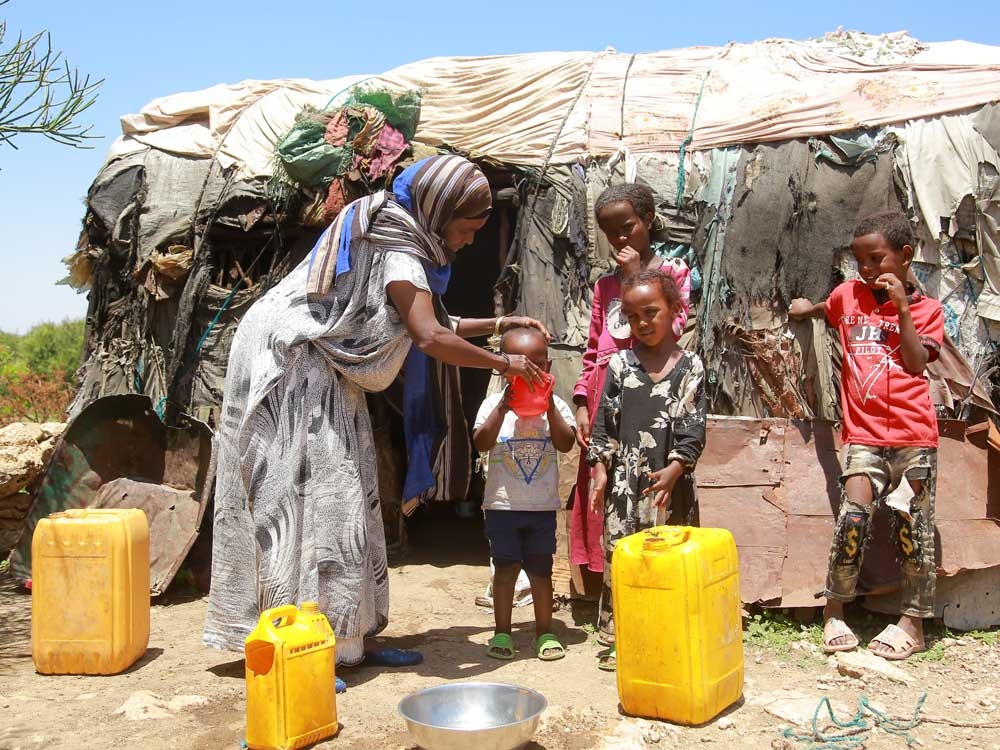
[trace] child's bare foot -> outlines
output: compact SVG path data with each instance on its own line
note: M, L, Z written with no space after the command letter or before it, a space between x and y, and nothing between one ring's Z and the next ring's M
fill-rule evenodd
M843 613L843 603L830 599L824 608L823 617L824 621L823 634L823 652L830 653L852 650L858 646L859 642L856 636L846 624Z
M922 619L903 615L896 625L889 624L870 642L869 649L877 655L888 660L903 660L915 653L925 650Z

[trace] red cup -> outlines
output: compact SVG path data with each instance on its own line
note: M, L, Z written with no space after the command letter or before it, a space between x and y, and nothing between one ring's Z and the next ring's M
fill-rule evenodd
M542 383L535 385L533 392L529 387L528 382L519 376L514 376L510 381L510 388L509 405L512 411L519 417L525 418L542 415L547 411L550 397L555 383L555 378L549 373L542 373Z

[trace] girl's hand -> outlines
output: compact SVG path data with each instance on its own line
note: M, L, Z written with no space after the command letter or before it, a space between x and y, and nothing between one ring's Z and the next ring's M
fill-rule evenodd
M590 419L589 410L586 405L579 405L575 413L576 423L576 440L581 450L585 450L589 447L590 433Z
M643 491L643 495L652 495L652 506L657 508L662 507L669 508L670 495L678 479L683 475L684 469L681 463L675 460L666 467L658 471L648 473L648 477L653 483Z
M598 463L593 467L590 495L590 509L592 513L599 513L603 511L603 505L607 481L607 469L603 463Z
M525 316L505 316L501 326L501 332L505 332L519 327L533 328L539 331L545 336L548 341L552 341L552 336L544 325L538 320Z
M530 391L534 392L534 386L542 384L543 380L544 371L524 355L516 354L506 355L509 361L509 368L502 374L509 379L515 376L520 376L527 382Z
M614 258L626 277L636 274L641 270L641 261L639 253L630 246L626 246L616 253Z
M889 298L894 304L899 312L908 308L908 304L905 286L901 280L894 274L890 273L882 273L876 280L876 285L882 287L887 291Z

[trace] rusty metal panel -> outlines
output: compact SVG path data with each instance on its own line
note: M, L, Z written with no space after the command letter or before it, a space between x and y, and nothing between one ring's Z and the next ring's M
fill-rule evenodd
M803 516L825 516L833 514L839 502L839 478L841 471L839 429L832 422L795 420L790 422L785 432L784 459L786 463L784 475L783 490L788 499L788 509L790 513Z
M150 588L152 596L158 595L165 590L181 565L194 539L192 531L198 528L198 524L203 508L193 490L182 490L163 485L131 480L123 477L104 484L98 491L94 499L93 508L141 508L146 514L150 529Z
M781 607L807 607L820 606L825 603L825 599L816 597L825 587L829 548L834 526L832 516L800 516L790 515L787 522L787 556L782 569L781 588Z
M700 461L697 476L700 487L775 486L781 482L784 471L783 461L785 420L710 416L707 421L706 446Z
M766 602L778 599L781 595L781 578L782 562L785 556L786 516L782 510L766 500L763 495L766 488L756 487L698 487L701 526L729 529L735 538L739 554L741 595L744 602Z
M214 473L211 430L204 423L182 415L179 428L167 428L154 412L149 398L142 395L120 395L100 399L87 406L70 424L58 443L35 494L18 541L11 554L11 573L24 581L31 577L31 539L37 522L51 513L70 508L98 507L107 499L118 504L110 507L140 507L148 513L151 529L151 547L163 550L162 556L151 560L151 582L155 582L151 593L160 593L169 584L195 540L213 489ZM192 500L182 504L182 512L160 518L163 493L156 494L157 501L150 507L142 506L153 494L142 491L129 497L130 506L109 489L107 498L99 493L105 485L121 478L158 487L166 492L187 493ZM153 534L168 534L166 539L156 539Z
M718 417L709 418L708 443L697 470L702 525L729 528L737 539L741 568L741 591L745 602L772 603L787 607L814 606L824 603L814 595L823 590L836 510L839 500L840 448L839 427L832 422ZM987 449L988 429L967 434L965 423L942 420L936 512L940 577L1000 566L1000 524L992 520L1000 506L1000 451ZM859 585L859 595L890 592L898 588L900 571L895 541L891 532L891 509L878 509ZM779 565L774 558L784 550L784 558Z
M986 457L984 451L970 442L965 435L966 423L954 421L940 421L941 437L938 452L938 472L935 514L938 521L985 518L988 514Z
M940 542L937 559L939 572L945 576L952 575L965 571L989 568L1000 564L1000 523L993 519L941 521L936 524Z

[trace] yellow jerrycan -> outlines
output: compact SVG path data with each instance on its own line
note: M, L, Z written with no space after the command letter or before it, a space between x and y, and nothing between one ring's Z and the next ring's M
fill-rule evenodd
M32 656L37 672L44 674L81 674L108 675L125 671L147 651L150 628L149 526L145 513L137 509L72 509L52 514L38 522L32 537Z
M334 736L338 730L335 696L335 637L327 620L315 602L302 602L301 609L288 605L265 611L245 642L245 664L247 703L247 746L252 750L295 750Z
M626 714L661 719L684 725L697 725L708 721L741 698L744 674L737 549L732 534L724 529L660 526L620 539L612 555L612 590L616 643L617 682L620 702Z

